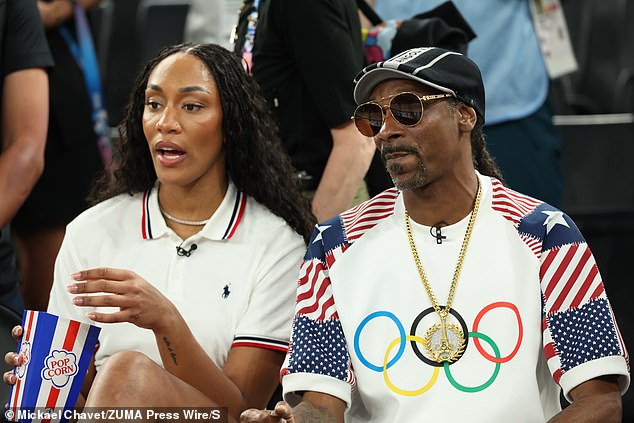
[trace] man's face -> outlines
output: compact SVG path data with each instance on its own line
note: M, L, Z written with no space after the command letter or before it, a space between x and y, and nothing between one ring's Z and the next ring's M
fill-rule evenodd
M380 131L375 137L375 142L384 163L396 187L402 190L411 190L424 187L437 180L456 171L461 164L459 159L464 153L459 142L460 132L458 123L459 113L447 98L423 103L423 117L416 125L408 127L397 122L386 107L386 117ZM413 92L419 96L439 94L439 92L413 81L393 79L385 81L376 86L371 95L371 100L385 107L395 95L404 92Z

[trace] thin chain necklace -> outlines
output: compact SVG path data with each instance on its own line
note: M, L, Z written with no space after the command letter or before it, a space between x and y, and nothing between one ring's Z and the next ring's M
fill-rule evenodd
M177 223L189 226L204 226L209 222L210 218L202 220L196 221L186 220L177 218L167 213L161 206L159 200L159 209L162 215L169 220ZM160 183L157 189L157 198L160 190Z
M420 279L436 313L440 319L440 324L435 324L427 330L424 339L424 346L433 360L440 363L445 361L450 363L458 359L464 351L465 335L459 326L447 323L447 318L450 312L460 274L478 211L481 197L481 187L478 179L478 185L476 197L460 251L445 307L441 308L424 272L414 240L411 227L409 214L405 209L406 230L413 258L417 268Z
M198 221L193 221L180 219L170 215L160 207L159 208L159 209L162 215L169 220L180 224L191 226L203 226L209 222L210 218Z

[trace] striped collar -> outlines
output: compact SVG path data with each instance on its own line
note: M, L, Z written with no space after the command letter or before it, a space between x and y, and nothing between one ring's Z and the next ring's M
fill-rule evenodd
M247 201L247 195L237 190L233 182L229 181L228 188L223 200L208 222L201 230L200 235L201 236L211 240L221 240L230 239L234 234L244 215ZM160 212L158 201L158 181L154 187L143 193L142 200L141 227L141 236L146 240L159 238L167 233L168 228L163 217Z

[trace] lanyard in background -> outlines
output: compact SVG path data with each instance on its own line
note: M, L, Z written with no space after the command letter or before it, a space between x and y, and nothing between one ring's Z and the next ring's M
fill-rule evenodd
M78 3L74 3L74 20L78 38L78 43L74 40L67 27L63 25L59 27L59 32L67 44L74 58L82 71L87 90L91 100L93 128L97 137L97 145L105 168L109 170L112 159L112 150L111 143L108 132L107 114L104 108L101 83L97 58L92 37L84 9Z

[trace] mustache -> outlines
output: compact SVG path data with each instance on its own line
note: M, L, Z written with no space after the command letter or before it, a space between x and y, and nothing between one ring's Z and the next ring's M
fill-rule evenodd
M389 145L384 144L380 151L381 158L385 164L386 160L386 155L396 153L409 153L414 155L420 158L420 151L416 148L412 146L397 145L391 144L387 144Z

